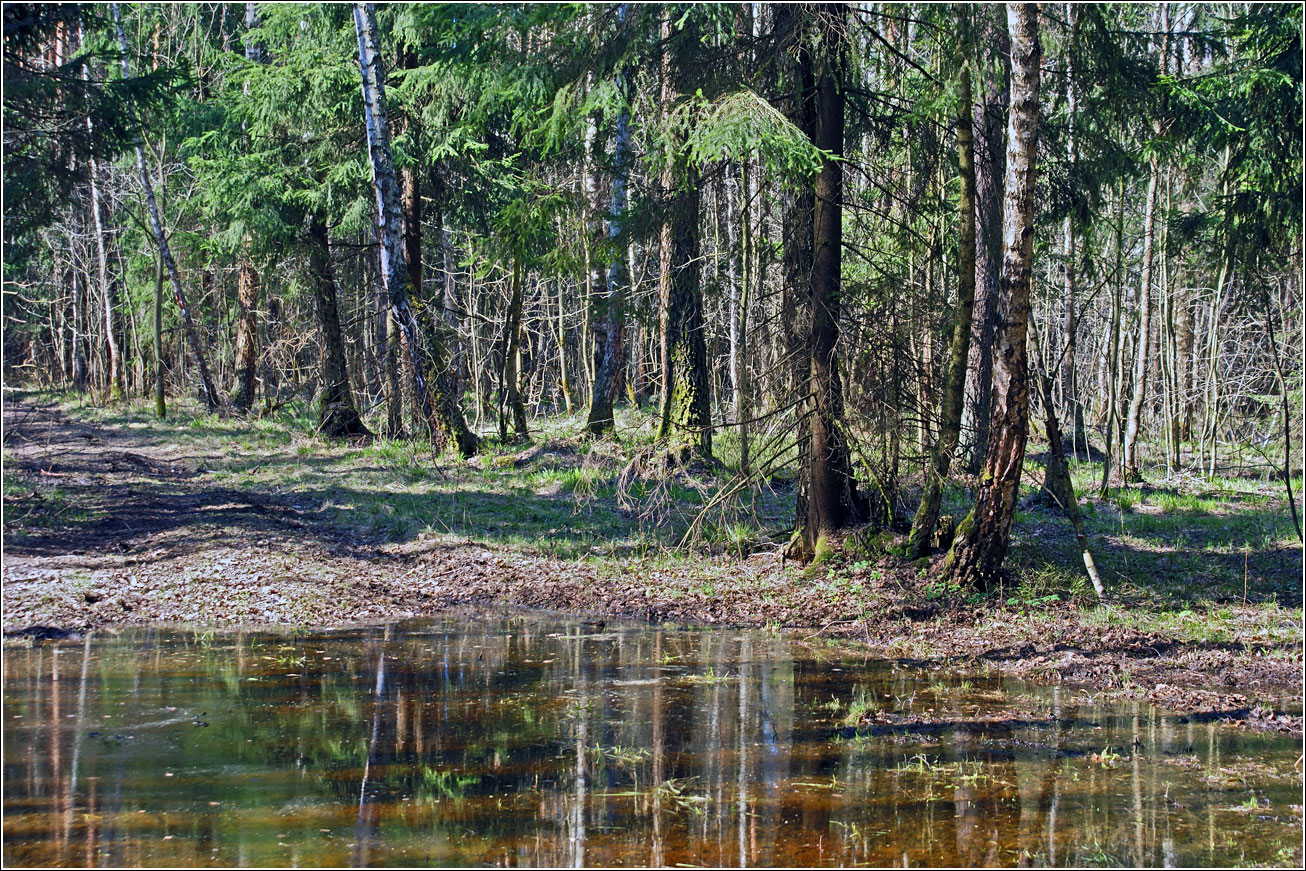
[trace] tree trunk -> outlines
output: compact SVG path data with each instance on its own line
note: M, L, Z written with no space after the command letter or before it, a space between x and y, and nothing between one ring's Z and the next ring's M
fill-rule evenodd
M1139 296L1139 334L1133 372L1133 388L1128 410L1123 447L1126 483L1142 482L1138 444L1143 406L1145 402L1149 368L1153 365L1151 337L1151 303L1156 230L1155 223L1156 204L1160 173L1159 159L1154 155L1150 162L1150 174L1145 208L1143 266ZM1162 28L1162 71L1167 72L1169 17L1169 9L1163 6L1161 10ZM1156 137L1162 134L1161 122L1158 118L1153 127Z
M239 411L248 411L254 404L258 358L257 335L257 315L261 285L258 272L248 257L242 257L239 265L237 299L239 311L234 354L235 386L232 396L232 406ZM261 46L247 33L259 25L256 3L247 2L245 12L245 56L248 61L259 62L263 57ZM247 234L245 241L247 248L252 241ZM243 91L248 97L248 82Z
M1107 354L1108 358L1105 408L1103 417L1105 424L1103 465L1099 493L1103 499L1108 495L1112 462L1112 451L1117 427L1122 336L1121 324L1123 308L1123 287L1124 207L1125 191L1123 177L1117 187L1117 211L1115 227L1115 263L1110 327L1107 339Z
M109 278L107 256L105 246L98 178L98 161L92 159L89 165L90 187L90 207L97 264L97 275L104 306L104 330L108 356L109 398L113 403L126 398L125 365L119 344L118 303L115 283ZM87 124L90 133L91 122L88 117Z
M611 205L608 237L613 246L612 260L606 275L606 291L595 300L594 388L586 428L593 436L614 432L613 405L619 373L624 359L625 288L629 281L626 246L616 244L622 233L624 215L626 211L630 153L629 110L624 104L617 120ZM618 14L624 22L627 7L623 3ZM619 86L624 92L624 81L619 81Z
M391 439L406 439L403 410L403 394L401 389L399 358L401 350L401 340L397 323L391 310L387 304L383 310L385 329L382 366L383 374L383 393L386 406L386 421L385 436Z
M314 216L308 226L309 266L322 345L320 351L319 430L323 435L333 438L371 434L359 417L353 398L338 311L338 295L326 224L320 216Z
M752 201L750 194L753 177L750 166L751 158L746 156L741 165L740 194L740 264L737 297L732 318L731 357L732 384L734 391L734 408L740 448L739 472L747 477L750 467L749 418L752 414L750 374L747 350L749 346L749 308L752 297L751 291L755 276L753 260L754 237L751 217Z
M559 371L559 387L563 398L565 411L569 415L573 413L574 405L573 391L568 370L568 346L567 337L565 295L564 291L565 279L559 277L557 298L558 310L557 328L558 336Z
M471 456L477 451L477 439L467 428L456 397L438 377L433 382L428 379L428 372L440 373L446 365L445 350L438 341L432 341L429 348L423 345L420 327L409 303L412 291L403 245L398 185L392 161L384 87L384 72L377 44L374 8L372 4L355 3L354 16L359 44L359 56L369 156L376 195L382 278L388 297L390 310L396 322L411 369L415 395L436 449L442 449L452 440L462 456Z
M1099 600L1104 602L1106 598L1105 590L1089 545L1082 517L1075 494L1053 400L1052 382L1045 369L1041 368L1035 376L1040 389L1049 446L1049 459L1046 468L1043 491L1066 515L1073 526L1084 566ZM1036 333L1032 321L1029 330L1030 346L1038 357Z
M143 145L138 137L135 147L137 166L145 196L154 237L172 286L174 298L181 314L184 333L194 355L201 382L201 398L209 411L216 411L222 404L211 377L205 353L185 299L177 268L162 226L160 213L146 163ZM130 78L128 46L117 3L111 3L111 8L122 53L122 68L124 79Z
M260 291L259 273L248 260L242 259L239 266L237 292L239 312L235 343L235 365L236 385L232 398L233 407L241 411L248 411L253 405L256 387L257 357L257 313Z
M71 354L72 388L78 392L85 391L87 384L87 365L85 331L83 325L86 320L87 288L83 269L79 268L79 246L72 246L73 264L71 271Z
M1195 405L1193 391L1193 359L1195 339L1192 301L1176 291L1174 304L1176 357L1176 401L1179 411L1177 416L1175 437L1177 445L1190 439L1192 432L1193 410Z
M510 280L510 298L503 347L498 421L500 440L507 441L507 415L512 414L514 435L520 439L528 438L527 419L521 391L519 366L520 358L523 306L523 289L522 268L519 261L514 260Z
M927 470L922 500L914 519L907 543L907 555L914 560L924 553L934 532L938 518L942 495L942 485L948 474L953 454L959 439L976 282L975 176L970 74L968 68L963 68L961 75L961 96L956 122L961 189L959 200L958 302L949 352L949 361L943 393L943 406L939 434L933 450L931 467Z
M960 443L966 469L976 474L983 464L990 430L993 366L993 349L1002 259L1002 216L1006 152L1003 121L1010 98L1009 77L1009 41L1006 28L999 25L992 28L993 53L998 65L997 77L986 90L976 142L977 265L976 294L967 375L967 384Z
M1143 262L1138 305L1138 334L1133 364L1132 389L1126 417L1123 445L1124 479L1126 483L1142 482L1138 446L1138 442L1143 405L1145 401L1151 353L1151 312L1152 278L1154 261L1155 211L1159 172L1156 159L1153 157L1145 204Z
M661 296L664 301L664 392L658 438L675 440L672 450L685 457L692 453L708 459L712 454L711 406L702 302L699 233L700 199L698 174L684 154L683 142L678 142L672 149L676 156L663 174L662 188L670 197L661 237ZM679 96L685 46L668 44L665 48L663 94L664 110ZM669 19L663 19L664 43L671 39L673 29ZM680 41L692 42L686 33Z
M823 158L814 186L811 286L812 318L809 348L810 432L807 465L807 512L800 539L790 547L790 555L817 560L826 554L829 535L866 517L866 503L857 493L847 443L840 427L843 415L843 390L837 359L841 313L842 195L842 165L844 118L843 70L844 62L842 43L848 11L844 4L830 4L816 14L820 53L817 67L815 121L812 144L833 157Z
M154 383L155 413L160 420L166 419L165 377L162 346L162 310L163 288L163 266L161 254L155 257L154 306L153 329L155 378Z
M1062 323L1064 350L1058 371L1064 407L1069 411L1071 423L1070 430L1071 454L1077 453L1077 443L1082 440L1087 450L1087 439L1076 371L1076 354L1078 323L1075 305L1076 281L1075 255L1076 251L1075 217L1068 213L1063 220L1062 268L1063 272L1063 312ZM1074 3L1065 3L1065 9L1069 25L1068 44L1066 49L1067 161L1072 170L1077 159L1074 132L1077 108L1077 96L1074 79L1075 72L1072 60L1075 40L1077 35L1079 10Z
M1033 230L1041 52L1037 27L1037 4L1013 4L1006 6L1012 65L1011 108L1008 121L1007 160L1003 214L1003 263L994 346L994 385L990 436L974 509L959 527L949 558L952 577L964 588L987 584L997 578L1008 547L1028 433L1029 394L1028 389L1027 328L1033 253Z
M782 349L779 381L782 385L780 400L794 407L796 468L794 530L799 531L805 527L808 513L808 460L810 456L810 398L809 394L811 314L812 223L814 204L813 186L804 185L789 194L782 223L782 265L781 331ZM805 12L796 5L780 4L773 8L775 30L790 61L788 118L796 127L810 137L815 129L815 82L807 34L808 22Z

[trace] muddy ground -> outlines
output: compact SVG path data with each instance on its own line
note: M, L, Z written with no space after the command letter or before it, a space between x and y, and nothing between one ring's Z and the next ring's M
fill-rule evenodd
M11 397L4 408L5 469L3 627L9 643L26 643L98 626L159 621L209 626L276 625L323 627L426 615L457 604L479 603L692 624L769 626L812 644L835 638L862 653L892 657L930 667L984 667L1039 681L1062 682L1090 693L1144 697L1167 707L1251 726L1301 732L1302 638L1299 626L1267 637L1255 631L1265 612L1250 608L1232 615L1249 630L1234 640L1200 640L1129 628L1139 621L1103 619L1102 610L1055 602L1035 611L1004 608L1000 596L975 606L931 597L929 573L890 557L848 570L858 593L837 596L772 550L747 557L562 559L438 535L391 543L320 515L317 493L220 486L211 474L224 460L201 441L176 445L145 437L145 430L74 419L53 402Z

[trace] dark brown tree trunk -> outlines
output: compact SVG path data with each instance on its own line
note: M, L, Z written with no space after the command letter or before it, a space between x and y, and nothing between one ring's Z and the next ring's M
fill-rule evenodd
M661 238L661 296L664 301L664 392L658 438L674 440L673 451L708 458L712 457L711 386L708 373L700 278L699 222L700 204L699 180L697 172L678 146L674 150L677 156L664 173L661 185L670 198ZM682 46L668 45L664 66L663 100L665 109L680 95L683 72ZM663 19L664 42L671 38L672 24Z
M402 202L404 221L404 235L403 240L406 266L414 300L421 304L426 302L423 281L422 246L422 203L419 179L414 167L410 165L401 170Z
M848 525L864 520L868 512L864 500L858 495L845 436L842 431L843 389L837 359L841 314L842 194L842 164L844 120L843 55L847 10L844 4L827 4L816 15L820 51L817 63L815 128L811 139L817 148L834 156L823 160L815 181L812 237L810 367L810 394L807 508L800 544L796 541L789 554L808 559L820 559L828 547L829 536Z
M507 440L507 416L511 413L515 437L521 439L528 438L527 418L521 391L519 364L521 343L523 305L523 283L522 268L519 262L514 260L510 282L510 300L503 345L499 413L498 423L501 440Z
M239 312L234 355L236 383L232 398L232 406L239 411L247 411L253 406L256 387L257 357L257 314L260 291L260 282L258 272L248 260L242 260L239 267L237 290Z
M968 68L962 68L960 104L956 122L961 189L959 201L958 299L943 394L943 404L939 435L933 450L931 466L927 469L922 500L914 519L907 543L908 556L914 559L922 555L928 546L938 520L942 494L942 485L948 474L953 454L959 439L976 282L975 177L970 76Z
M965 588L988 584L997 578L1008 547L1027 439L1029 414L1027 331L1033 252L1033 229L1041 51L1038 36L1036 3L1007 4L1012 69L1011 106L1008 125L1007 160L1003 214L1003 262L994 345L994 383L990 436L974 508L959 527L949 558L951 576Z
M320 352L319 432L333 438L371 434L359 417L353 398L338 311L338 295L325 221L315 216L308 225L309 269L314 293L315 307L322 344Z
M782 226L782 275L781 325L784 357L782 364L783 400L793 404L798 468L795 477L795 531L804 529L808 514L808 460L810 453L809 397L811 313L812 221L815 195L811 186L804 185L789 195ZM783 43L785 55L792 59L788 72L790 95L788 120L810 137L815 129L815 83L810 51L806 37L808 22L803 10L796 5L778 4L773 9L776 31Z
M977 474L984 460L990 426L993 367L992 355L1002 259L1002 210L1006 155L1004 121L1010 97L1008 79L1008 38L1005 26L995 22L989 34L993 45L992 54L999 64L996 78L989 83L982 105L976 143L977 264L976 291L961 438L961 453L968 471Z

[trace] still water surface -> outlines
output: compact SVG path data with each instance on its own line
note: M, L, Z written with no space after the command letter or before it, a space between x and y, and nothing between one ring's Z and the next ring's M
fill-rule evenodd
M344 865L1086 865L1297 864L1302 830L1298 742L1165 715L1141 703L1084 704L1065 691L975 675L840 657L827 649L762 632L584 624L570 618L469 611L430 621L307 633L197 633L141 628L4 654L4 864L9 865L285 866ZM846 726L863 710L880 724L855 732Z

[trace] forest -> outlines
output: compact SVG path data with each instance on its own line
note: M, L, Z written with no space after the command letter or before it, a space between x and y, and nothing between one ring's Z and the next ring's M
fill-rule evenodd
M718 622L819 626L885 640L874 620L923 612L976 640L1005 612L1108 614L1136 630L1177 632L1172 616L1242 604L1227 627L1300 622L1302 389L1302 22L1299 7L1281 4L6 4L4 12L4 336L6 508L6 627L145 619L149 594L127 614L96 605L132 582L121 561L58 571L62 586L22 587L54 553L147 551L164 530L225 547L317 538L369 548L365 572L455 547L442 600L489 601ZM310 608L360 617L398 606L335 590ZM195 544L168 539L157 552L196 563ZM486 557L518 579L486 589ZM313 622L270 605L246 618ZM218 573L213 604L244 583ZM132 449L76 453L77 440ZM426 579L394 599L411 609Z
M1303 6L1289 3L822 3L207 3L3 4L3 856L5 867L392 866L1302 866L1303 554Z

